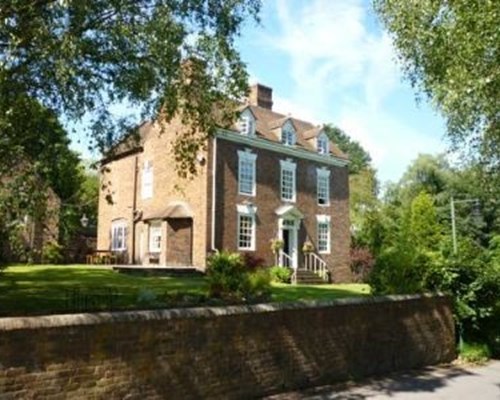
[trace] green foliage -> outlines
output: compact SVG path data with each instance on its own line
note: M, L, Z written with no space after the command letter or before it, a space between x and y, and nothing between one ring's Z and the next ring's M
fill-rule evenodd
M86 1L45 1L25 2L14 0L5 0L0 11L0 59L0 131L7 125L15 135L22 137L27 131L16 127L22 119L11 116L15 114L35 125L37 119L30 115L16 112L26 97L53 111L58 118L63 117L73 121L80 120L86 115L91 119L94 143L104 150L138 122L127 118L113 118L109 107L125 101L141 113L142 118L163 120L178 116L191 128L178 132L179 139L175 145L180 171L189 172L195 167L195 158L201 143L199 132L213 133L218 120L230 121L234 111L226 99L241 98L247 88L247 76L233 41L240 33L242 23L248 18L256 18L262 3L258 0L237 0L229 2L224 0L177 1L153 0L113 1L90 0ZM13 135L8 135L0 143L2 150L8 150ZM221 115L214 116L213 104L217 104Z
M272 281L282 283L290 283L291 281L292 271L290 268L279 266L274 266L270 268L270 273Z
M325 132L329 139L337 145L339 149L349 156L349 170L350 174L358 174L360 171L369 167L371 162L371 157L367 151L356 141L354 140L339 128L331 125L325 125Z
M447 119L448 135L454 144L462 144L466 149L471 143L494 170L500 161L500 126L498 122L498 104L500 104L500 76L498 72L498 55L500 40L500 9L496 1L456 0L452 2L444 0L425 0L409 2L405 0L374 0L374 7L385 26L391 34L402 68L406 76L419 93L425 94L433 104L437 106Z
M253 271L248 271L240 254L222 251L214 254L208 258L208 264L207 273L209 284L209 296L230 301L238 301L245 300L250 301L268 296L270 292L270 284L271 278L269 273L263 269L257 269Z
M247 286L244 292L244 296L247 301L266 301L270 299L271 291L271 275L268 269L260 268L249 273L248 277Z
M434 206L434 202L431 196L427 193L421 192L418 196L414 198L411 204L410 215L409 239L413 245L423 249L431 250L435 250L438 246L441 234L441 229L438 223L436 210Z
M488 361L491 356L491 352L486 344L474 343L464 342L459 349L459 358L465 362L470 363L478 364L482 364Z
M356 246L351 248L350 255L350 262L351 272L353 276L354 282L367 282L375 264L375 259L373 255L369 249L365 247L358 247Z
M42 250L42 262L46 264L58 264L63 261L62 248L57 242L50 242L45 244Z
M385 251L377 258L375 269L371 276L370 283L374 294L416 293L440 291L451 295L454 300L455 316L461 336L468 340L478 341L489 344L494 354L500 354L500 300L497 295L500 291L500 265L490 262L486 251L475 243L469 240L460 242L457 256L451 255L449 243L445 243L441 252L435 252L425 251L421 248L413 247L392 248Z

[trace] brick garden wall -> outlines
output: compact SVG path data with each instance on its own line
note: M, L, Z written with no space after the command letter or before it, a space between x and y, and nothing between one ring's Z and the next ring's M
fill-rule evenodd
M450 361L454 358L454 332L450 301L444 297L397 296L389 298L347 299L324 303L267 305L133 312L86 314L24 318L0 318L0 399L42 398L144 399L252 398L287 390Z

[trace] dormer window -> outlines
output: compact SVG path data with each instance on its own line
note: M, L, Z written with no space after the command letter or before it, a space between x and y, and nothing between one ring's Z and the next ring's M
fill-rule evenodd
M328 139L325 134L320 134L317 138L317 150L319 154L328 154Z
M255 119L252 113L247 109L241 113L239 121L239 130L240 134L247 136L254 136L255 134Z
M289 121L283 125L282 130L282 143L286 145L291 146L295 145L296 141L296 136L294 128L292 124Z

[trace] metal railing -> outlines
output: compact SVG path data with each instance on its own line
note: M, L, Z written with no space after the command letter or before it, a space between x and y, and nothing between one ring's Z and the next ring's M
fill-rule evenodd
M313 272L319 276L325 281L328 281L328 270L326 262L322 259L316 254L311 252L304 255L304 269Z

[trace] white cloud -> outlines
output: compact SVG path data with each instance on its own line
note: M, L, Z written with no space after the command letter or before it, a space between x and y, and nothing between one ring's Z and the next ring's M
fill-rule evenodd
M390 99L394 105L402 95L411 108L414 99L408 99L408 93L401 84L401 75L395 63L395 55L389 35L380 29L370 25L369 3L361 0L316 0L300 1L276 0L276 17L279 30L261 39L262 45L274 48L290 62L289 77L293 88L291 96L287 99L275 97L275 109L316 123L333 122L361 143L370 153L382 181L398 179L408 164L420 152L433 152L442 151L444 146L439 137L424 134L400 113L392 112L385 103Z
M325 104L328 91L340 95L347 89L354 86L361 87L372 105L377 106L384 97L393 90L395 84L399 78L394 64L391 60L393 54L390 39L383 33L375 34L366 29L367 11L365 4L360 0L333 1L329 0L316 0L303 3L277 0L277 16L282 31L278 37L268 38L269 42L288 55L291 61L291 73L295 86L294 98L318 99L317 103Z

